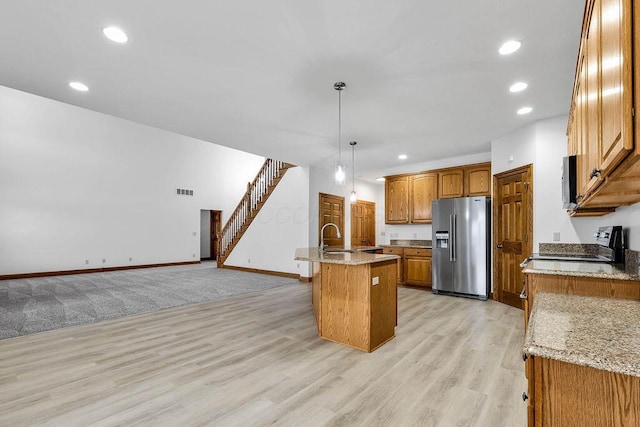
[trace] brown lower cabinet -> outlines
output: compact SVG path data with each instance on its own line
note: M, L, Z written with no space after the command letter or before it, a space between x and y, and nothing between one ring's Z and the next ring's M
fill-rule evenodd
M615 373L535 356L525 358L525 374L528 381L528 390L521 396L528 401L528 426L640 426L640 378ZM525 277L524 296L525 326L528 326L529 315L537 292L546 292L640 300L640 283L636 281L527 273Z
M383 253L399 255L401 257L397 262L398 276L398 283L418 286L431 287L432 283L432 250L423 248L399 247L383 247Z
M528 400L528 426L636 426L640 425L640 378L536 356L525 359L525 371L529 384L527 393L522 396Z

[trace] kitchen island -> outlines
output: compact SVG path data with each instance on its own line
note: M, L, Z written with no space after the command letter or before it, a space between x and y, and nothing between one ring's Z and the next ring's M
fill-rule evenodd
M371 352L395 337L395 327L397 323L397 295L396 276L398 255L362 253L358 248L353 248L348 252L333 248L323 252L318 248L298 248L295 255L296 260L313 262L312 293L312 305L317 324L319 337L368 352Z

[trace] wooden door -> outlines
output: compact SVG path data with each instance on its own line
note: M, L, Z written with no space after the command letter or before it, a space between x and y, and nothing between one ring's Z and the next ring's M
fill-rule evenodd
M410 177L409 218L409 222L414 223L432 223L432 201L437 198L437 173L424 173L422 174L414 175Z
M357 202L351 204L351 246L375 246L375 203L371 202L358 200Z
M211 241L210 245L211 251L211 259L216 260L218 256L219 250L219 240L222 226L221 211L217 210L212 210L210 213L211 224L210 229L211 236L210 237Z
M339 227L341 236L339 239L334 227L326 227L324 234L324 240L325 246L344 246L344 197L321 193L319 195L319 215L318 244L320 244L321 234L321 230L324 225L328 223L334 223Z
M494 299L522 309L522 300L518 297L524 285L524 276L519 265L522 261L532 253L533 221L533 207L532 164L523 167L495 175L494 180L494 225L493 229L494 251Z
M409 222L408 207L409 201L408 176L400 176L396 177L388 177L385 183L385 222L389 224L405 224Z
M438 198L449 198L462 197L464 192L463 177L463 169L453 169L444 171L438 173Z

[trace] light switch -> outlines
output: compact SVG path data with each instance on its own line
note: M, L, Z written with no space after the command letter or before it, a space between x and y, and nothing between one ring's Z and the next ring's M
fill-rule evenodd
M377 276L372 278L372 285L374 286L379 284L379 277Z

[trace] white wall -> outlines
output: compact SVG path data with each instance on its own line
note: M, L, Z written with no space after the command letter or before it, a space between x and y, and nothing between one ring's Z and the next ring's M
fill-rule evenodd
M210 231L211 227L211 211L207 210L200 210L200 258L209 258L211 255L211 235Z
M294 261L295 249L310 246L308 237L309 217L309 168L296 167L288 170L266 203L245 233L240 241L226 261L226 265L298 274L309 277L306 264Z
M628 230L628 247L635 250L640 250L640 204L618 208L616 212L603 217L585 218L570 218L562 207L562 198L561 193L562 159L567 153L566 130L567 116L561 116L539 121L500 138L492 142L492 164L493 174L516 168L531 163L533 164L534 212L534 251L538 251L538 243L553 242L553 232L560 232L562 243L593 243L592 233L601 225L621 225ZM513 161L508 160L513 155Z
M350 201L349 197L352 189L352 186L350 182L342 186L336 186L335 184L333 172L328 170L315 167L309 168L309 191L308 195L309 205L309 227L308 225L309 246L317 246L319 243L318 229L319 213L319 193L331 194L345 198L345 218L344 230L341 231L344 237L345 245L350 245L351 230ZM376 244L380 244L380 233L384 226L384 183L376 184L364 181L356 180L356 192L359 200L369 201L376 203ZM307 269L305 276L309 277L311 273Z
M0 87L0 235L0 274L11 274L198 260L200 256L200 209L221 209L224 222L228 217L263 163L264 158L199 140L164 131L4 87ZM195 196L177 196L176 188L193 189Z

